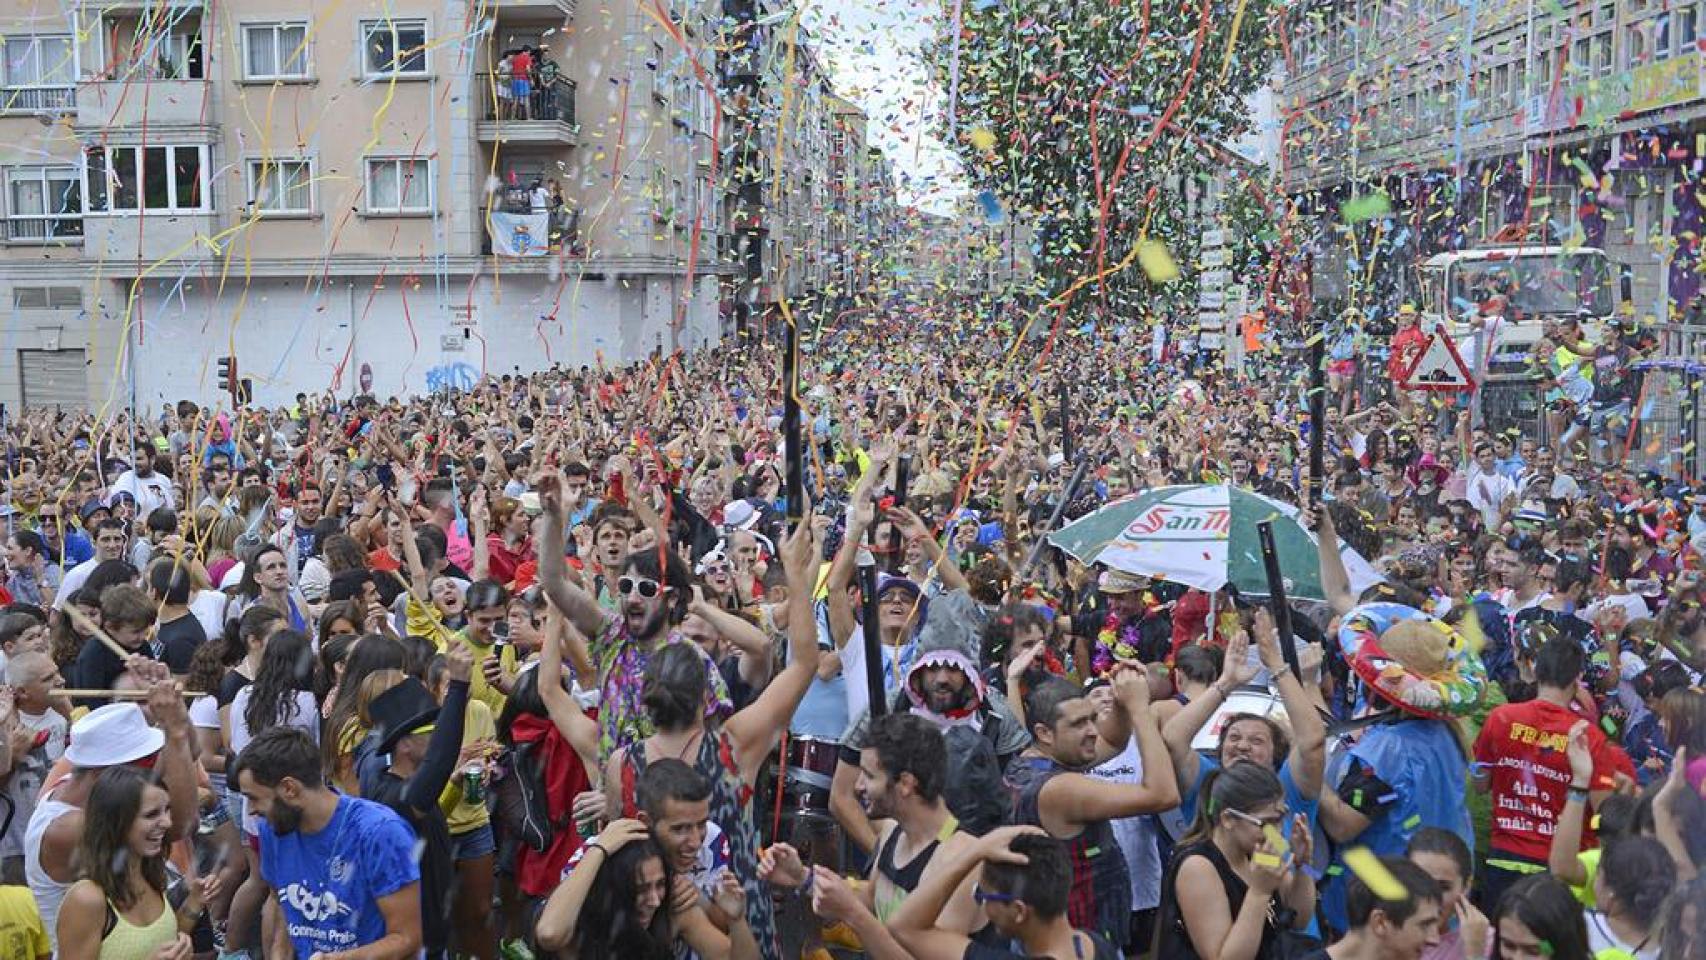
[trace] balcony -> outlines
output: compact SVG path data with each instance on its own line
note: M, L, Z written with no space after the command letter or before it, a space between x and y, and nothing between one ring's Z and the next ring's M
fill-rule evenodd
M576 11L576 0L492 0L491 9L501 16L512 19L547 19L559 21L572 20Z
M22 245L62 246L81 246L83 242L83 222L80 213L66 216L13 216L3 222L4 238L6 243Z
M114 128L139 128L145 124L152 131L170 129L175 131L193 127L212 128L208 82L198 79L150 79L138 80L89 80L76 89L76 127L81 130L105 131Z
M578 231L580 215L578 210L559 209L548 214L549 221L547 250L550 257L567 256L571 258L585 258L586 252ZM481 253L488 256L493 255L493 248L489 212L528 214L532 210L524 203L507 203L491 208L482 208L480 212L481 236Z
M28 114L68 112L75 108L75 86L9 86L0 89L0 113L11 114Z
M577 145L579 130L576 114L576 85L572 80L559 79L550 84L534 85L526 98L515 98L509 82L488 73L476 74L475 82L481 105L476 133L481 142L511 144L542 144Z
M91 215L83 220L85 255L119 263L140 261L149 263L164 259L205 262L219 254L209 238L219 232L216 215L209 212L156 213L147 214Z

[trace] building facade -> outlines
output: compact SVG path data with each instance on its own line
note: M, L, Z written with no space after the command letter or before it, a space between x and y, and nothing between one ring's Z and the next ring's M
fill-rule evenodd
M1287 54L1280 98L1282 132L1281 177L1286 189L1325 219L1345 200L1377 188L1390 195L1396 216L1389 260L1413 265L1433 253L1481 245L1512 224L1541 229L1553 242L1603 248L1614 263L1631 268L1636 310L1659 321L1691 308L1700 290L1701 166L1706 157L1706 79L1702 73L1700 0L1635 0L1501 0L1493 4L1444 0L1342 0L1295 9L1286 17ZM1390 271L1390 285L1400 297L1412 294L1402 269Z
M675 0L665 18L649 0L612 0L577 11L574 0L499 0L478 4L364 0L319 14L263 1L72 4L50 12L12 0L0 4L6 58L0 85L0 178L5 179L0 284L11 305L0 362L0 403L157 407L184 396L214 402L216 359L234 355L257 403L277 403L302 392L401 394L469 386L481 375L639 358L718 337L719 218L713 186L715 55L711 48L721 4Z

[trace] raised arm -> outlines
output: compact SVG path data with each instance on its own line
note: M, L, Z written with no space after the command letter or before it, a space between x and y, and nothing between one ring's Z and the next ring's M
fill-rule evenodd
M730 718L727 727L734 740L744 773L749 765L755 771L758 762L770 752L778 735L785 727L815 678L820 654L812 612L811 587L821 549L815 537L809 518L798 523L782 545L783 562L788 584L789 662L758 697L757 701Z
M1249 639L1247 634L1240 632L1231 638L1226 649L1220 678L1207 690L1180 709L1168 723L1162 733L1182 792L1188 791L1196 783L1200 769L1200 759L1191 744L1197 733L1210 720L1232 691L1252 679L1255 672L1247 658Z
M1292 745L1289 760L1289 768L1293 781L1303 796L1311 798L1318 796L1321 790L1325 765L1325 723L1301 682L1290 670L1283 656L1276 627L1266 607L1257 609L1254 621L1254 630L1262 663L1273 675L1291 728Z
M422 763L409 778L404 788L403 801L410 809L423 811L436 808L439 797L455 771L462 743L469 693L473 656L468 644L454 644L448 648L449 691L442 705Z
M568 512L561 475L555 472L547 472L540 475L535 482L545 514L539 553L540 582L552 604L562 611L572 625L584 635L598 634L604 627L605 615L594 595L570 581L565 557L564 540Z
M487 579L489 575L490 546L488 540L490 528L490 512L487 493L484 487L477 487L470 495L469 516L472 536L473 558L472 577L477 581Z
M1587 882L1587 873L1579 858L1583 828L1586 816L1588 788L1592 781L1593 761L1586 734L1587 720L1575 722L1568 734L1567 754L1572 776L1564 807L1560 812L1549 850L1548 867L1553 875L1574 887L1580 887Z
M551 606L547 611L537 671L538 690L552 722L567 741L575 748L587 770L596 772L599 734L597 724L585 714L561 681L564 637L572 629L560 611Z
M1073 827L1100 821L1162 812L1179 806L1181 789L1174 781L1173 770L1149 705L1147 675L1139 669L1122 665L1113 676L1117 708L1125 712L1138 743L1143 765L1142 781L1136 785L1106 781L1078 774L1058 776L1045 785L1038 801L1044 827L1057 835L1071 833Z

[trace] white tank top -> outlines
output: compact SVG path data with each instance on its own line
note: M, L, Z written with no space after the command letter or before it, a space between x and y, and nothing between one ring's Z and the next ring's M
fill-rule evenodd
M33 812L25 836L25 867L27 883L36 902L53 950L57 955L57 919L63 899L72 884L58 882L48 874L41 863L41 852L44 835L52 824L66 814L79 811L78 807L64 803L50 796L41 800Z

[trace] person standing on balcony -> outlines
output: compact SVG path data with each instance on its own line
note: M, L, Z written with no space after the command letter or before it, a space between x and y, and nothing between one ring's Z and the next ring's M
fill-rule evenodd
M529 189L529 201L530 213L534 215L549 214L551 197L541 177L535 177Z
M510 57L511 91L518 112L517 119L524 120L531 119L530 101L532 86L533 56L525 45Z

